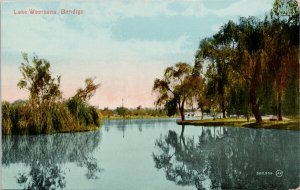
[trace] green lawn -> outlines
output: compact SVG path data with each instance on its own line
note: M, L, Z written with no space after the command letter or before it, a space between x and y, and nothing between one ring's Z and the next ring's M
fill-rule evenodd
M300 119L296 118L282 121L274 121L264 120L260 123L256 123L254 119L252 119L248 122L245 118L241 118L237 119L233 118L226 118L224 119L218 119L212 120L214 119L198 120L193 120L177 121L177 124L184 125L206 126L218 126L222 125L225 126L238 127L259 128L280 129L295 130L299 130L300 128Z

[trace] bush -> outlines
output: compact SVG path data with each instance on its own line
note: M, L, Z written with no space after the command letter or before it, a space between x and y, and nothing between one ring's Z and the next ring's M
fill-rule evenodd
M12 124L10 116L10 104L7 102L2 102L2 133L5 134L11 134L12 132Z
M75 119L70 112L70 111L67 106L66 103L59 103L52 107L51 108L51 116L52 120L53 128L57 131L63 130L64 131L68 128L72 130L76 127L76 123Z
M89 105L78 98L72 98L65 102L61 102L53 103L51 106L47 105L41 105L37 106L32 102L28 102L21 104L11 104L7 102L2 102L2 134L23 133L29 133L33 134L40 133L63 132L69 131L84 130L89 129L88 127L100 125L100 117L98 113L96 108Z
M80 126L81 125L87 126L92 125L99 126L100 122L99 123L100 118L98 113L96 109L92 106L90 106L79 98L75 96L75 97L70 98L66 103L68 108L69 108L70 112L75 118L78 122Z

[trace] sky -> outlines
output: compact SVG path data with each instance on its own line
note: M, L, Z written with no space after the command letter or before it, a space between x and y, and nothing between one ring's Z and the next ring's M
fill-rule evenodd
M61 75L61 90L65 99L74 95L77 89L84 86L84 80L89 77L95 77L96 83L101 83L100 87L89 102L93 105L103 108L105 107L114 108L122 105L122 99L124 99L124 107L135 108L140 105L144 107L154 107L156 94L151 91L155 78L161 78L166 67L171 66L179 62L186 62L193 65L195 52L198 48L201 39L212 36L224 24L230 20L237 21L239 17L257 16L262 18L271 8L274 0L139 0L132 0L64 1L8 1L1 3L1 99L12 102L19 99L28 99L28 92L18 89L17 84L21 77L19 66L23 62L21 54L23 52L49 60L51 64L51 71L54 76ZM44 10L55 10L59 13L61 9L70 10L83 10L83 15L68 15L62 14L50 15L42 14L38 15L22 14L14 14L19 11L24 11L29 9Z

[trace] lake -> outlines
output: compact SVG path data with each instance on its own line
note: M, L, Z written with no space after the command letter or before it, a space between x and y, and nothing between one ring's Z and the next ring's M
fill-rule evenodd
M2 136L2 148L3 152L2 165L2 182L3 188L10 189L103 189L154 190L161 189L170 190L183 189L284 189L295 188L299 186L300 162L299 131L291 131L268 129L256 129L225 127L207 127L181 126L176 124L174 119L145 119L143 120L111 120L105 121L103 126L96 131L70 134L7 136Z

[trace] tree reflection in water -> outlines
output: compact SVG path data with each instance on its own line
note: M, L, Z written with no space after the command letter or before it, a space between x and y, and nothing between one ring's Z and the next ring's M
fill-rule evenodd
M3 154L2 161L3 167L9 167L11 164L22 163L29 167L29 172L18 173L17 182L25 189L61 189L67 186L65 178L66 171L63 167L64 164L69 163L75 163L81 167L86 167L87 171L85 175L88 179L97 179L101 169L96 160L92 155L93 152L99 144L101 140L101 132L100 130L91 132L68 134L39 135L9 136L2 136L2 146Z
M182 126L182 130L180 135L171 130L165 135L156 140L155 144L157 151L153 153L153 157L156 168L164 170L167 179L174 182L178 185L193 185L198 189L281 189L295 188L299 186L300 161L300 151L298 145L299 133L290 131L250 129L226 128L219 127L211 128L202 127L202 132L199 137L184 137L184 126ZM283 176L276 176L276 171L283 171Z
M59 165L53 165L50 163L46 165L44 165L40 163L36 163L31 165L31 168L29 173L20 173L17 177L17 182L25 188L23 189L42 189L40 190L47 189L61 189L65 187L66 186L65 175L64 177L65 172L63 171Z

